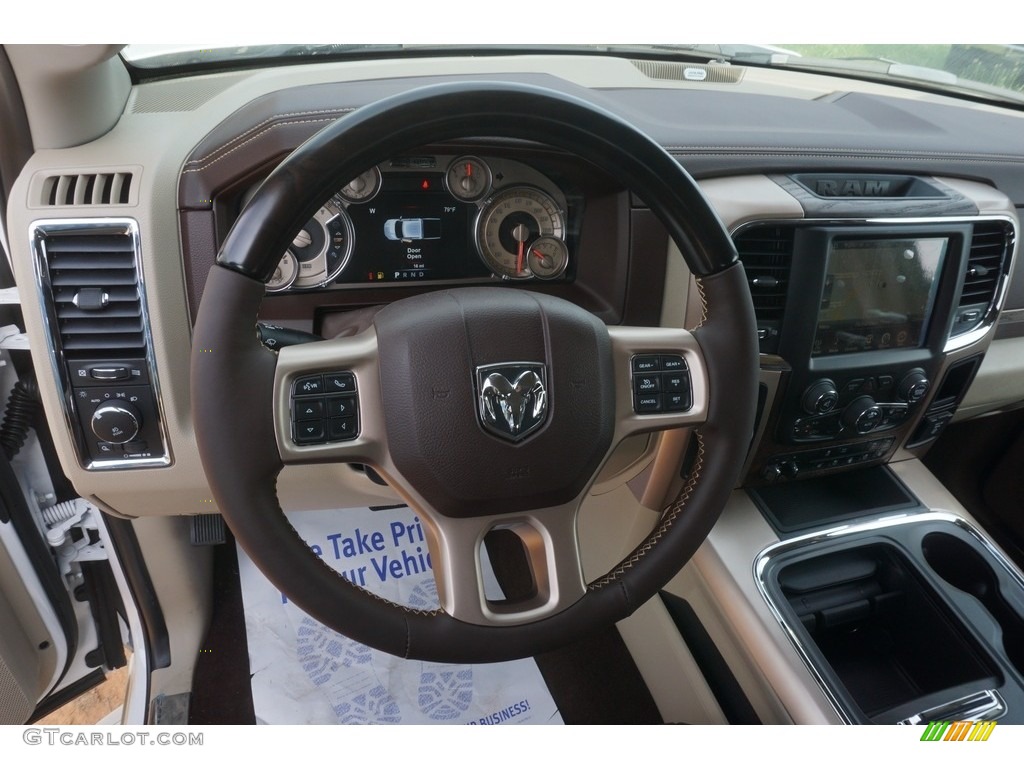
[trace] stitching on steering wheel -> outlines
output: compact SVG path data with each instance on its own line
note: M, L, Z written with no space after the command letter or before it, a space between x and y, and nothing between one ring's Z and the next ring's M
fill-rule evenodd
M641 546L635 549L630 556L602 578L588 585L588 591L593 591L614 583L628 570L640 562L668 532L674 522L684 510L701 476L705 453L704 441L700 431L696 429L694 433L698 442L698 450L694 466L689 480L663 517L660 525Z

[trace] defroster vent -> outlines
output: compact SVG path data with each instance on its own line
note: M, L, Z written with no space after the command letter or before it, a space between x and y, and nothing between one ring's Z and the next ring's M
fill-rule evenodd
M760 349L761 353L774 354L778 351L779 334L784 316L794 244L794 227L781 225L758 225L749 228L736 235L734 241L749 282L757 323Z

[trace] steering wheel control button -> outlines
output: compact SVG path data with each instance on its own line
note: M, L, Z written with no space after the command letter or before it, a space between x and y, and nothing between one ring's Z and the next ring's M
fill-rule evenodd
M657 393L661 391L661 380L660 375L634 375L633 379L634 383L634 391L639 395Z
M296 400L293 410L294 418L301 421L318 419L324 416L324 400L320 398L312 398L308 399L300 399Z
M684 392L669 393L664 396L665 402L665 411L673 412L678 411L684 411L689 410L692 406L692 399L688 389Z
M667 373L662 376L663 391L667 393L677 393L688 392L690 383L689 377L687 373Z
M632 363L632 373L646 373L656 371L661 369L661 359L657 356L638 356L633 358Z
M351 440L357 436L358 432L356 416L352 416L343 418L331 418L328 422L328 429L327 440L332 441Z
M294 443L298 445L315 445L330 442L352 440L358 436L358 398L355 393L356 381L354 374L348 370L321 374L302 376L295 380L292 389L291 418ZM309 396L318 395L324 391L331 393L342 392L351 394L331 394L325 397Z
M346 395L344 396L335 396L327 398L327 415L330 417L353 417L357 412L357 398L353 395Z
M636 398L636 413L656 413L663 411L662 395L643 395Z
M324 442L325 438L325 425L323 420L318 420L314 421L306 421L298 422L294 425L295 437L296 443L301 445L314 444Z
M687 411L692 407L691 384L687 367L684 358L680 355L663 354L659 355L641 355L635 356L631 359L632 381L634 396L634 413L641 414ZM655 364L657 368L648 368L651 363Z
M312 395L318 395L323 393L324 389L323 378L319 375L314 376L307 376L297 379L294 386L294 394L297 396Z
M324 375L325 391L329 393L347 393L356 391L356 383L354 375L349 372L337 372Z

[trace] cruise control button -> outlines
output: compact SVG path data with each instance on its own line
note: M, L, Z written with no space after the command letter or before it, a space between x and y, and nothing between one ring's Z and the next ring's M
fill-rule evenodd
M324 375L325 388L327 393L336 392L352 392L356 391L356 384L354 375L349 372L338 372Z
M327 398L327 416L332 417L349 417L354 416L358 409L357 402L355 395L347 395L343 396L335 396Z
M298 422L294 425L295 437L295 442L300 445L321 442L325 439L325 425L323 420L312 421Z
M665 400L665 411L682 411L689 410L692 405L690 393L688 391L677 393L671 393L664 396Z
M640 395L657 393L661 391L661 380L660 375L634 375L633 380L635 392Z
M297 395L317 395L323 393L323 378L319 375L314 376L307 376L297 379L294 386L294 393Z
M298 421L318 419L324 415L324 401L321 397L320 398L306 399L296 400L294 404L293 415L293 420Z
M659 370L661 366L659 356L646 355L648 356L638 356L632 359L632 371L635 373L645 373Z
M690 382L687 373L667 373L662 376L663 391L668 392L681 392L688 391Z
M357 433L357 419L353 416L342 418L330 418L328 424L328 440L344 440L353 439Z
M645 395L636 397L635 406L636 413L650 413L661 412L662 408L662 397L659 395Z
M662 355L662 369L669 372L678 371L688 369L682 356L676 355Z

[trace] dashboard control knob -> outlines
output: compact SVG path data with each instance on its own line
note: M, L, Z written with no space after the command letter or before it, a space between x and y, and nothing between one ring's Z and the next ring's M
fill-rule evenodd
M928 391L930 383L924 370L920 369L913 369L906 374L900 381L897 390L898 396L903 400L909 403L914 403L918 402L924 398Z
M843 411L842 420L844 425L860 434L866 434L879 426L884 418L884 413L871 396L861 396L852 401Z
M129 442L137 437L142 423L142 417L135 405L123 400L110 400L101 404L93 414L90 425L93 432L100 440L110 443L121 444Z
M800 466L794 461L788 460L782 462L780 465L780 470L784 476L790 479L796 479L800 472Z
M830 379L819 379L808 386L802 395L801 404L805 412L812 415L826 413L833 410L838 405L839 395L835 383Z
M782 470L778 463L770 463L765 466L762 471L762 478L769 482L773 482L782 476Z

